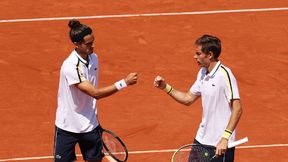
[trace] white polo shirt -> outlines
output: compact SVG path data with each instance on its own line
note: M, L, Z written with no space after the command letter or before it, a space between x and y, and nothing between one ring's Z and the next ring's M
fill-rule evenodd
M58 94L58 105L56 115L56 126L62 129L70 132L79 133L88 132L92 130L98 126L97 112L96 105L96 99L84 93L77 88L76 88L75 84L79 83L85 80L87 80L96 87L98 86L98 60L97 55L93 53L88 56L89 61L88 62L79 56L74 49L70 55L63 63L60 72L60 76Z
M222 137L227 126L231 115L231 107L230 102L234 99L240 99L236 80L230 69L222 65L219 60L216 65L210 73L206 74L207 72L205 68L201 68L197 76L197 79L190 89L190 93L201 96L203 112L202 113L202 119L196 136L196 140L203 144L216 146ZM236 131L230 136L229 142L235 141L235 137Z

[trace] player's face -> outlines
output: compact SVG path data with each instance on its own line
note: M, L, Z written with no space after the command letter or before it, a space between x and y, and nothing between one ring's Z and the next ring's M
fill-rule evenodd
M202 67L208 68L210 63L209 54L207 54L203 53L201 49L202 49L202 46L196 45L195 53L194 58L199 66Z
M95 39L93 34L89 34L91 35L87 35L82 39L84 40L80 42L77 47L79 52L83 54L84 54L88 55L93 53L94 47L94 39Z

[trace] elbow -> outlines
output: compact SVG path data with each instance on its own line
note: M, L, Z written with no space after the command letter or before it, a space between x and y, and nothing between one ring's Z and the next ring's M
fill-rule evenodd
M101 94L97 93L98 94L93 95L93 99L94 98L97 100L101 99L107 96L105 94Z
M186 106L190 106L192 103L193 102L187 101L183 101L182 104Z
M237 109L236 113L239 119L240 119L241 115L242 117L243 111L243 110L241 106Z
M240 118L243 113L243 110L241 105L240 100L234 100L236 101L232 102L232 106L233 110L232 110L237 117Z
M192 105L193 102L194 104L195 99L189 98L182 101L182 103L183 105L188 106Z
M93 97L97 100L98 100L102 97L96 96Z
M241 117L243 113L243 110L240 106L240 110L239 108L238 113L239 117Z
M197 98L198 97L188 92L184 98L183 97L182 104L184 104L185 106L189 106L193 104L191 103L194 103Z
M95 98L97 100L101 99L102 97L100 93L98 92L96 92L92 94L91 97Z

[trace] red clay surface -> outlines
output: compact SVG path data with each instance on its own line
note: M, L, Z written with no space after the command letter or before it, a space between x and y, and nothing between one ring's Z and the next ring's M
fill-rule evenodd
M231 68L237 78L244 111L243 116L238 126L238 138L249 136L249 143L242 146L255 145L288 144L288 111L286 106L288 99L288 76L286 75L288 67L288 24L287 19L288 11L273 11L271 12L256 12L198 15L117 18L80 20L92 27L96 38L96 53L98 53L100 66L100 87L109 85L122 78L130 72L139 72L139 80L138 84L128 88L113 96L98 101L98 107L100 120L103 126L114 131L124 140L130 151L174 149L193 140L201 118L201 106L199 101L190 107L181 106L163 92L153 87L154 77L159 74L177 89L187 91L193 82L199 69L193 59L194 51L194 40L203 34L207 33L219 36L223 43L223 52L220 58L225 65ZM52 156L53 152L54 124L57 101L57 92L60 67L63 61L69 54L73 47L68 38L68 20L56 21L0 23L0 70L1 93L0 112L1 133L0 146L0 159L24 157ZM141 1L126 0L117 2L112 0L98 1L89 0L85 1L63 1L43 0L35 2L31 0L1 0L0 5L0 20L8 19L54 17L148 13L198 11L256 8L287 7L288 2L280 0L270 0L266 1L254 0L245 3L239 0L209 2L204 0L189 2L181 0L165 0ZM288 161L287 146L285 147L251 148L237 149L236 162ZM130 154L128 162L164 162L169 160L173 152L163 153ZM52 161L50 159L28 161Z

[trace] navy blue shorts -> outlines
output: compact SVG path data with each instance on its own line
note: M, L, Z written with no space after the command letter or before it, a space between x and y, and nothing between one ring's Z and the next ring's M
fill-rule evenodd
M90 132L84 133L74 133L63 130L57 127L55 127L54 145L54 162L72 162L76 160L75 147L75 146L78 142L84 161L90 160L98 160L100 161L104 156L104 154L102 150L103 146L102 142L101 137L100 127L99 126Z
M229 162L234 162L235 147L227 149L225 154L216 158L215 158L210 162L224 162L222 161ZM215 150L213 149L211 150L210 146L209 148L205 148L211 153L209 154L213 155L215 154ZM202 145L203 144L199 143L195 138L194 140L194 144L198 144Z

